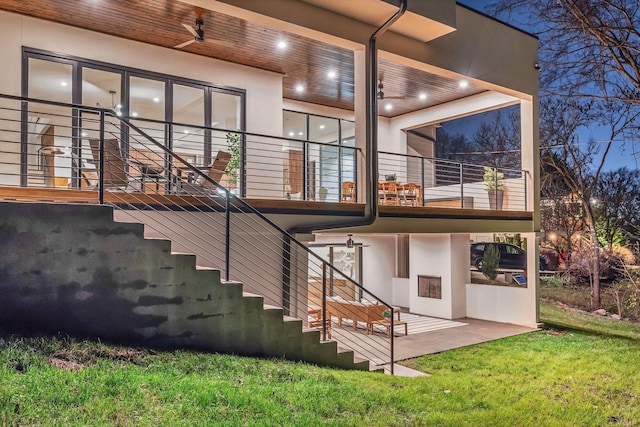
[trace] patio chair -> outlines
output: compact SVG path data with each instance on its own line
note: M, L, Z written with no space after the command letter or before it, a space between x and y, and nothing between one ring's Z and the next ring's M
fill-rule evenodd
M193 194L206 193L210 193L218 187L208 180L203 179L199 177L194 179L193 173L187 173L186 180L178 181L179 191ZM231 158L231 154L223 151L219 151L210 166L202 169L207 171L206 176L210 178L217 183L219 183L226 171L227 166Z
M160 180L164 175L164 167L161 165L145 163L135 159L129 158L128 163L133 166L138 170L139 174L133 174L131 170L126 168L127 162L124 158L120 149L119 141L116 139L104 139L104 183L105 187L114 187L124 189L136 188L144 193L146 190L146 178L156 183L156 192L159 192L160 186ZM99 176L99 163L100 155L99 140L95 139L89 140L97 176Z
M400 188L396 182L392 181L388 181L386 182L381 182L378 184L379 194L379 204L384 205L388 205L399 206L400 204L399 192Z
M104 169L103 174L105 187L127 188L129 180L127 176L125 159L124 161L120 150L119 141L116 139L104 139ZM96 172L99 177L100 172L100 140L96 139L89 139Z
M357 202L356 201L355 186L355 182L349 181L344 181L342 184L342 196L341 201L344 203L348 202L353 203Z

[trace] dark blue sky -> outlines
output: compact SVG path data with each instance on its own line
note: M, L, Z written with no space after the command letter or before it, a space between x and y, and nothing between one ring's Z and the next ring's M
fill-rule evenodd
M621 138L614 142L614 149L610 153L605 164L607 169L615 169L625 166L631 169L640 169L640 141L632 140L625 140ZM585 144L591 139L599 142L606 143L607 139L607 131L594 124L593 126L583 129L579 133L580 143ZM488 9L488 5L495 2L495 0L456 0L460 3L491 16ZM535 34L535 31L531 28L527 28L521 24L517 24L514 22L509 22L508 17L501 17L501 19L525 31Z

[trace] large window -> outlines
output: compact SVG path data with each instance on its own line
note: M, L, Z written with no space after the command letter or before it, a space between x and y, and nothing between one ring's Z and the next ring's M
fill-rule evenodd
M351 121L291 111L283 111L283 136L293 139L305 141L299 143L301 152L305 152L306 178L306 197L310 200L328 201L337 202L341 200L343 182L356 182L355 122ZM290 146L297 143L291 142Z
M159 143L166 146L197 166L207 166L219 150L228 151L226 131L244 131L244 91L171 76L25 48L23 66L26 92L22 95L45 100L113 109L118 115L127 118ZM79 112L69 108L47 107L40 104L29 109L29 124L22 144L24 156L28 159L22 170L22 184L27 185L30 170L41 170L42 184L29 178L29 185L44 184L48 186L78 187L83 185L81 181L82 171L94 168L95 160L90 144L98 138L97 114ZM167 161L160 148L155 152L144 151L136 141L140 137L122 127L117 129L108 125L107 134L119 143L123 156L154 163Z

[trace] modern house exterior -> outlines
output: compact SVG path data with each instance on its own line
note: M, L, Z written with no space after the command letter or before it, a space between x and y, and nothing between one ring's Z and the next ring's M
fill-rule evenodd
M0 108L0 199L14 202L101 203L116 206L115 220L146 223L145 237L171 239L173 251L195 254L199 267L222 270L224 279L239 281L289 316L305 319L316 308L325 311L328 298L381 303L419 315L448 319L473 318L535 327L538 321L537 299L539 210L538 84L536 38L450 0L434 2L409 1L404 14L392 0L202 0L126 2L107 0L54 0L44 3L7 0L0 2ZM520 163L501 168L439 160L434 147L441 124L508 108L516 113L520 135ZM496 234L520 235L527 251L527 285L505 286L473 282L468 258L470 241L492 240ZM501 180L500 194L486 190L487 173ZM198 198L201 194L213 199L214 208ZM397 13L397 19L381 32L382 25ZM325 291L313 292L311 283L319 283ZM219 169L220 153L229 154ZM283 238L272 227L289 232Z

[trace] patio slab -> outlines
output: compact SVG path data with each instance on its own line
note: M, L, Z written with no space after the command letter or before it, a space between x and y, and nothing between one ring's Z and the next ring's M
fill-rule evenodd
M534 331L538 329L517 325L465 318L455 320L463 324L456 327L437 330L405 336L396 336L394 346L394 361L399 361L467 346Z

